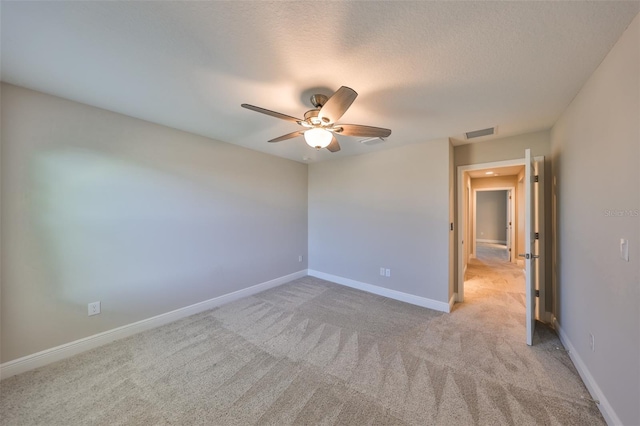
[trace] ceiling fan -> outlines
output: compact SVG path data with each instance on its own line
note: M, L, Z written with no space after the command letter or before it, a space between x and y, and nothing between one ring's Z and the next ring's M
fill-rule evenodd
M349 87L342 86L330 97L320 94L311 95L311 103L315 108L308 111L304 114L304 119L300 119L287 115L248 104L240 105L247 109L296 123L305 128L267 141L271 143L278 142L300 136L304 136L306 143L310 146L317 149L326 148L332 152L340 151L340 146L335 136L337 134L348 136L375 137L386 138L392 133L390 129L351 124L337 124L336 122L340 119L357 97L357 93Z

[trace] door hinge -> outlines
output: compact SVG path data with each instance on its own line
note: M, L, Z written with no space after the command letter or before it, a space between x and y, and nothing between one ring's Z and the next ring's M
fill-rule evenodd
M533 181L535 182L539 182L539 177L540 176L536 175L535 174L534 179Z
M533 237L537 240L539 240L540 235L537 231L535 234L535 237Z
M539 290L536 290L535 292L535 296L538 297L540 296L540 294Z

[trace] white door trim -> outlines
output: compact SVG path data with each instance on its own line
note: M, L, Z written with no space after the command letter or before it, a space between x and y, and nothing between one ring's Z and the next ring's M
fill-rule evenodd
M535 332L536 318L536 308L540 305L536 298L536 282L538 261L536 261L537 251L537 240L535 239L537 212L538 212L537 193L537 186L534 179L536 175L536 164L535 160L531 155L531 150L527 148L525 151L525 157L526 161L524 178L525 208L525 242L524 246L526 255L525 262L525 298L526 314L525 318L526 326L526 342L529 346L533 345L533 340Z

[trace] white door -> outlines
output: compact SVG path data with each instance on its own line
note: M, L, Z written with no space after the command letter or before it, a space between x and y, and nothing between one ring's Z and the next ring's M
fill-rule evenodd
M535 233L536 206L535 187L535 161L531 155L530 149L525 149L525 174L524 178L525 194L525 264L526 284L525 288L526 298L526 337L528 345L532 345L535 327L536 295L536 264L537 254L535 251L536 246Z

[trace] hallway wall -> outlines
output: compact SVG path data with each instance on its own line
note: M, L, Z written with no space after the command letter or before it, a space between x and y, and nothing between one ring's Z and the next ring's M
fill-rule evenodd
M507 191L502 190L500 191L481 191L476 193L476 237L477 241L495 242L497 243L506 244L507 240L507 231L506 227L507 223Z
M556 314L561 333L570 346L573 359L606 414L610 424L640 425L640 301L640 88L640 15L638 15L554 126L551 135L553 154L553 172L556 183L557 213L558 309ZM620 238L629 240L629 262L620 258ZM595 348L591 349L590 334L595 337Z

